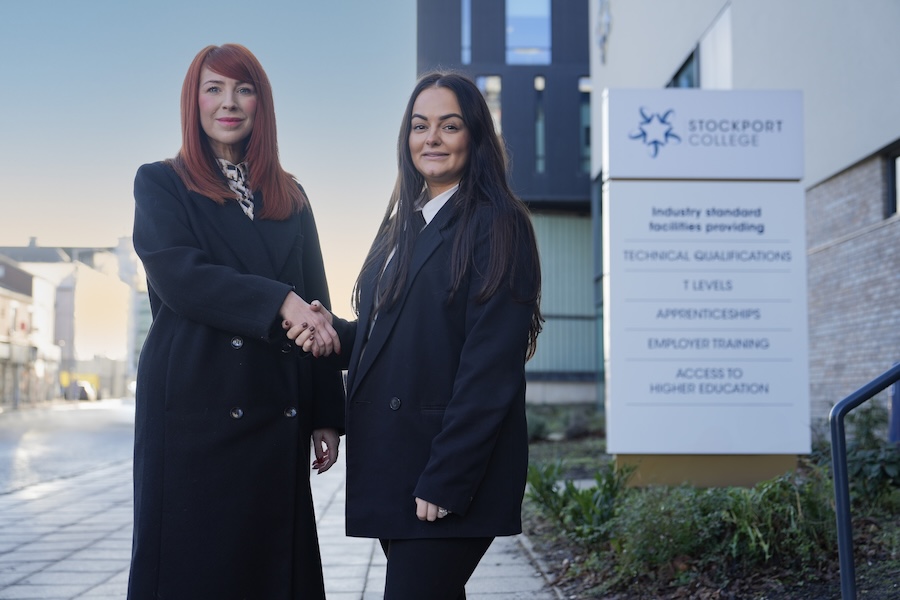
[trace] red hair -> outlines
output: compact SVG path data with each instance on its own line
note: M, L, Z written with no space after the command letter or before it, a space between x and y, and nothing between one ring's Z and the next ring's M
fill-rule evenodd
M275 116L271 86L267 76L258 60L247 48L237 44L225 44L221 46L210 45L199 52L191 63L184 80L181 97L182 147L172 164L188 189L208 197L221 204L235 199L234 193L230 190L213 153L207 137L201 126L199 115L199 92L201 71L205 67L216 73L254 86L257 97L257 105L252 132L245 143L244 161L247 166L249 183L252 190L261 192L264 200L260 218L275 220L285 220L305 206L306 198L293 176L282 169L278 156Z

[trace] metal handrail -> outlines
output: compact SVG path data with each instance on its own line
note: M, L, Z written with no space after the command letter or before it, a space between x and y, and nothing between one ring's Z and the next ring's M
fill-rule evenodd
M841 591L842 600L857 600L854 563L848 475L844 419L849 412L900 380L900 362L884 373L841 401L834 405L829 414L831 437L832 456L840 571Z

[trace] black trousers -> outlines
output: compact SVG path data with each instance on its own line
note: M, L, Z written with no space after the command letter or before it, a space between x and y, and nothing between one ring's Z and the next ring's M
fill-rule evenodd
M465 585L494 539L490 538L451 538L380 540L382 547L387 558L387 570L384 600L466 600Z

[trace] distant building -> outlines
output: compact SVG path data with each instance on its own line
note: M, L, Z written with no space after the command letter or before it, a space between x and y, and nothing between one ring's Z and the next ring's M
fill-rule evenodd
M52 284L27 272L11 259L0 255L0 410L17 407L25 403L50 400L58 395L58 374L60 359L60 351L53 339L53 328L55 289Z
M54 317L32 334L35 342L33 356L25 370L33 368L40 369L38 349L48 348L46 352L56 357L58 378L52 397L78 397L78 381L88 381L100 397L121 396L126 393L129 373L127 347L128 333L131 327L130 310L133 286L119 279L119 267L114 250L106 248L58 248L40 247L34 239L26 247L0 247L0 255L14 259L17 267L38 283L34 287L39 293L36 306L50 305ZM42 391L29 394L24 400L45 399ZM52 294L52 300L45 299Z
M136 379L138 361L143 344L146 339L152 320L146 277L142 264L135 251L130 237L119 238L115 253L118 265L118 277L130 286L131 290L127 347L127 374L130 382Z
M543 274L542 310L546 320L535 357L526 366L529 402L597 403L599 397L600 367L598 325L599 297L594 291L593 242L590 187L590 108L588 10L587 0L418 0L417 65L420 73L440 67L469 74L483 92L511 156L513 190L530 206L541 255Z
M590 0L591 74L594 89L688 87L707 89L771 89L802 90L804 101L805 171L802 183L806 194L810 352L810 392L812 421L822 427L830 407L900 361L900 215L898 211L900 146L900 78L895 76L900 37L895 35L900 19L900 2L876 2L852 4L838 0L795 0L791 2L760 2L756 0L713 0L670 2L651 0ZM592 105L593 141L602 140L601 103ZM601 154L598 150L592 157L593 196L599 196Z

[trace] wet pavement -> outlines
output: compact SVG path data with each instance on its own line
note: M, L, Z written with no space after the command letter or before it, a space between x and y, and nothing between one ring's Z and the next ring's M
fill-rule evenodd
M132 529L132 459L121 457L121 439L109 445L102 465L95 454L92 463L87 463L76 449L71 463L65 463L66 443L77 448L77 436L66 436L58 443L49 438L37 440L46 460L61 460L55 467L35 472L15 464L15 454L4 455L2 450L12 448L10 431L32 430L21 422L39 417L36 412L26 416L0 413L0 458L7 466L6 486L0 479L0 600L123 600L126 593ZM341 459L329 472L311 477L328 600L374 600L382 597L386 563L377 541L344 536L344 464ZM562 596L547 582L530 551L526 537L520 536L496 539L466 587L469 600L558 600ZM108 414L95 416L106 425L92 425L121 436L121 420L131 409L121 403ZM43 421L35 427L49 436L51 430L61 431ZM130 440L124 449L130 454Z

